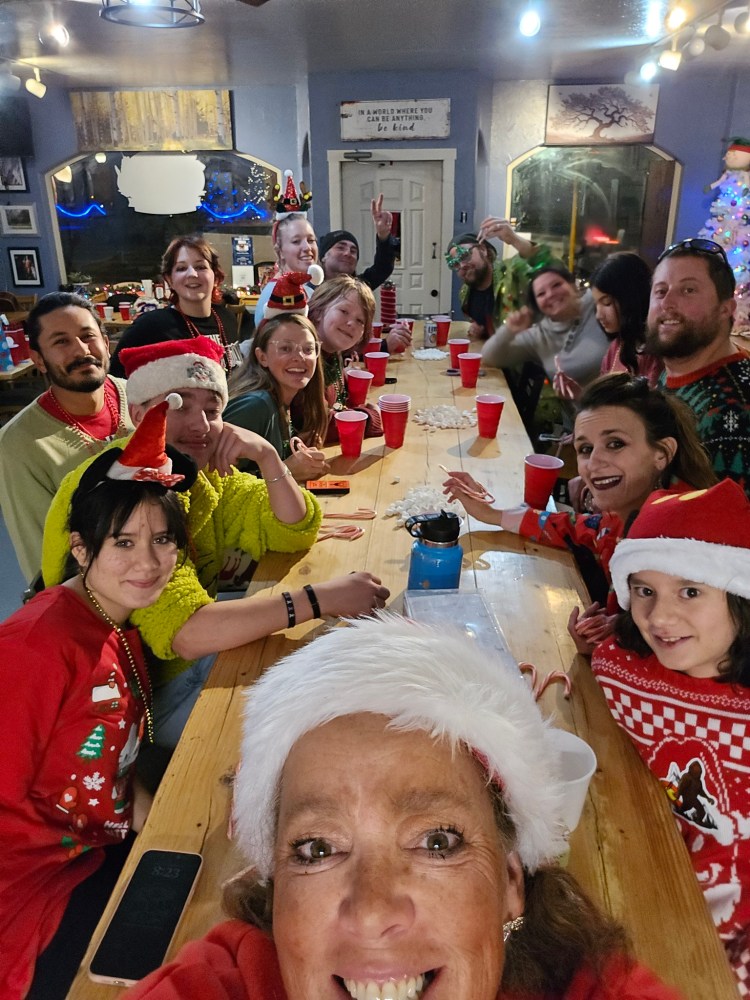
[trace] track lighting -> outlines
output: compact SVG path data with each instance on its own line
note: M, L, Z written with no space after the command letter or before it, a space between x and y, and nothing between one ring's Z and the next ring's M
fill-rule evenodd
M41 44L48 48L57 49L67 47L70 41L70 35L65 25L58 21L52 20L43 25L39 32L38 37Z
M38 68L34 66L34 77L26 80L25 85L28 92L39 99L44 98L47 88L40 78L40 72Z

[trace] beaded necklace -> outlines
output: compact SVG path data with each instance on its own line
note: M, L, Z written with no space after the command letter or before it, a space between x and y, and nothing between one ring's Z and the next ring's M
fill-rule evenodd
M143 702L148 736L150 742L154 744L154 730L152 710L149 700L151 694L149 683L148 690L144 692L136 666L134 656L126 636L121 626L114 621L101 606L83 578L82 579L84 589L92 605L104 620L116 633L126 653L130 668L132 680L135 686L137 694Z
M218 338L224 350L223 366L228 373L232 367L230 359L230 346L226 338L222 321L217 311L212 306L210 314L216 324L218 333ZM200 330L190 317L185 313L178 304L172 306L180 315L183 319L187 327L191 338L196 338L202 335Z
M324 379L327 387L333 385L336 392L336 399L332 406L332 410L339 411L346 409L346 392L340 358L337 352L329 356L323 355Z
M51 387L46 391L46 398L62 419L62 421L72 428L84 444L90 449L96 440L76 418L73 414L66 410L55 396ZM114 438L121 424L121 418L118 393L115 386L115 398L111 398L106 389L105 385L104 394L105 404L109 411L111 419L111 430L107 440Z

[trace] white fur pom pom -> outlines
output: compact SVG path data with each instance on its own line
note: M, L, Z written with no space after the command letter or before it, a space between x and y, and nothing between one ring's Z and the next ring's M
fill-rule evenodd
M323 269L319 264L313 263L307 268L307 272L310 276L310 283L317 286L321 284L324 280L324 273Z
M176 410L182 408L183 404L183 399L178 393L174 392L170 392L166 397L166 401L168 404L169 409L174 409Z
M284 171L284 177L289 178L293 176L293 171L289 169L288 169Z

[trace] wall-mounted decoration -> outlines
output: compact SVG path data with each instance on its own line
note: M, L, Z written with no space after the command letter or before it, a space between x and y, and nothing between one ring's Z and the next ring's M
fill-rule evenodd
M36 235L38 232L35 206L31 204L14 204L10 205L0 206L0 231L4 236L29 235Z
M0 157L0 191L11 191L24 192L28 191L27 181L23 161L20 157L12 156L14 157Z
M397 140L447 138L450 134L450 99L412 99L392 101L358 101L340 102L341 140L346 141L373 140Z
M586 84L575 86L549 86L545 143L551 145L649 143L653 141L659 86L599 85Z
M152 151L169 150L175 151L233 149L233 142L229 90L210 90L106 91L71 91L70 95L79 149L83 151L136 150Z
M15 286L41 286L43 282L37 248L19 249L15 248L8 250L13 281Z

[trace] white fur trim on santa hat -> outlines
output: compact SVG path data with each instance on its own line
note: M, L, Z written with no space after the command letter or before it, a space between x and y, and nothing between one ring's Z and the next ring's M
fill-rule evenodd
M226 375L221 364L200 354L180 354L154 360L138 367L127 379L127 399L129 404L143 404L167 392L188 388L201 388L216 392L222 399L222 408L226 407L228 400L228 393Z
M668 574L691 582L701 583L750 600L750 549L687 538L652 537L640 539L624 538L616 547L610 563L612 579L619 605L624 609L630 608L629 576L634 573L652 571Z
M472 748L498 782L517 831L517 848L524 866L531 871L557 857L565 850L565 834L561 818L561 791L558 768L559 754L551 747L550 730L522 676L503 664L494 652L455 630L433 628L386 613L375 619L361 619L333 629L274 665L249 689L244 717L241 766L234 783L234 820L240 845L262 880L272 877L276 802L281 773L290 750L303 734L341 716L365 712L388 716L394 729L417 730Z

